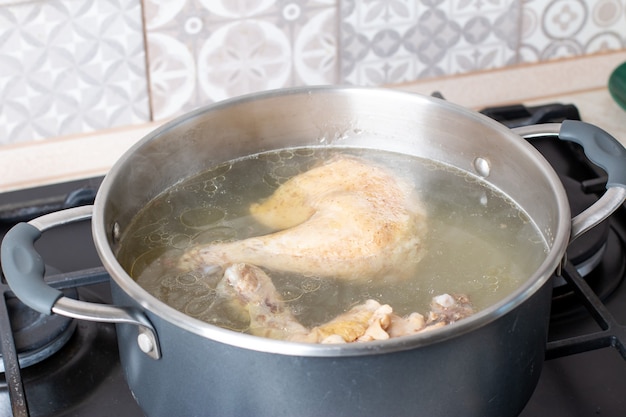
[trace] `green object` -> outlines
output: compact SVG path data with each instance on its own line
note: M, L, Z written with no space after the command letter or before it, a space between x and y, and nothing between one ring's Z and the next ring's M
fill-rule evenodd
M626 63L623 63L614 70L609 78L608 87L610 93L615 101L626 111Z

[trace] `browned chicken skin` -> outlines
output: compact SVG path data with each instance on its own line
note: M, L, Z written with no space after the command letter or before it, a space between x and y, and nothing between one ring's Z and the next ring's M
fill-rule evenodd
M250 207L251 213L259 222L279 231L266 235L232 242L203 245L191 248L181 257L180 268L192 269L214 265L224 268L233 263L247 263L275 270L343 279L382 279L390 281L406 278L412 274L423 255L423 240L426 233L426 218L424 210L412 187L382 168L355 157L335 156L322 165L294 177L282 185L266 200Z
M250 319L249 332L254 335L284 340L313 343L344 343L382 340L419 333L441 327L467 317L474 312L467 296L461 295L453 296L445 294L433 298L430 311L426 317L418 313L413 313L405 317L395 315L389 305L382 305L374 300L368 300L354 307L326 323L309 329L300 324L289 308L283 301L268 275L258 267L240 263L228 267L218 287L218 295L234 302L236 308L248 312Z

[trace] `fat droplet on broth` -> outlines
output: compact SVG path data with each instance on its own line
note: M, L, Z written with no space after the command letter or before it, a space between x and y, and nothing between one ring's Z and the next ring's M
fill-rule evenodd
M225 226L217 226L205 230L193 236L190 243L190 246L215 242L222 242L232 240L237 237L237 231L231 227Z
M212 181L210 182L206 182L203 188L203 192L209 197L213 196L218 189L219 189L218 185Z
M267 185L273 188L277 188L281 183L277 177L276 177L270 173L266 173L263 177L263 182Z
M164 230L160 230L153 233L152 233L147 236L147 241L151 244L155 246L157 245L161 245L165 243L169 240L170 235L165 231Z
M309 157L314 156L315 152L314 148L297 148L293 150L294 154L301 157Z
M276 162L280 161L280 153L270 152L268 153L262 153L258 155L255 156L259 161Z
M207 296L203 297L197 297L191 300L185 304L183 311L187 314L193 317L199 317L208 310L215 299L215 297L210 297Z
M500 277L501 276L495 275L486 275L484 277L486 284L485 288L486 288L490 291L496 293L499 287Z
M295 167L288 165L284 165L280 166L277 166L272 172L273 176L277 178L283 179L283 182L292 177L293 177L301 172L300 171L297 167Z
M163 255L167 252L167 248L163 246L161 246L148 250L137 256L130 269L130 275L134 277L138 276L144 272L149 266L155 265L156 262L161 259ZM159 274L161 273L160 268L156 273Z
M303 281L301 285L301 289L306 293L308 293L316 291L321 288L321 280L319 279L307 279Z
M182 249L189 247L191 241L191 237L187 235L180 234L176 234L176 235L170 237L170 244L173 248Z
M156 221L164 222L162 221L168 218L172 214L173 210L172 206L169 202L167 196L163 196L166 198L161 198L157 203L155 200L155 203L151 205L150 212L146 213L147 219L152 218Z
M147 224L135 230L133 230L132 235L134 237L144 237L163 229L165 222L162 218L156 222Z
M292 149L285 149L278 151L280 158L283 161L292 160L290 159L294 158L295 153L294 152Z
M199 208L193 208L183 212L180 216L180 221L185 227L204 229L221 220L225 217L225 212L223 209L216 207L203 207Z
M187 273L179 275L176 278L176 282L182 286L195 285L198 283L198 277L195 275L191 273Z

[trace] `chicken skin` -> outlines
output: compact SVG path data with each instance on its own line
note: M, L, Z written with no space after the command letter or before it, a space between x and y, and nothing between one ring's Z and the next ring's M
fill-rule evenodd
M313 343L345 343L381 340L414 334L438 328L462 319L474 313L467 296L461 295L453 296L445 294L433 298L430 311L426 317L416 312L404 317L394 314L390 306L371 299L353 307L349 310L326 323L309 329L300 324L290 309L286 306L271 279L264 271L253 265L238 263L227 268L222 279L217 288L218 296L229 300L240 311L248 312L250 320L249 332L254 335L289 341Z
M266 235L230 242L201 245L189 249L180 259L179 266L185 269L195 269L216 266L225 268L234 263L246 263L280 271L350 280L367 280L375 278L390 281L404 279L414 273L417 265L423 256L423 242L426 232L426 213L413 188L386 170L370 162L352 156L335 156L324 163L292 178L283 184L267 199L251 206L250 213L259 222L277 231Z

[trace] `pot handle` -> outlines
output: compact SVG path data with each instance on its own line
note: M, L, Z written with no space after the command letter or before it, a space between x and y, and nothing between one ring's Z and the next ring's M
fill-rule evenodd
M142 312L135 308L116 306L80 301L64 296L62 292L47 285L44 280L45 264L34 246L35 241L48 229L70 223L91 219L93 206L81 206L48 214L37 218L27 223L18 223L7 232L0 248L2 268L10 288L20 300L33 309L43 314L49 315L53 313L68 317L99 322L132 324L138 326L137 342L141 350L153 359L159 359L161 355L157 336L154 328L148 319Z
M623 145L608 133L600 128L584 122L571 120L566 120L561 123L549 123L522 127L513 129L514 132L527 139L550 136L555 136L562 140L570 141L580 144L589 160L606 171L608 178L606 186L607 190L597 202L572 219L570 242L604 220L623 204L626 199L626 150Z

